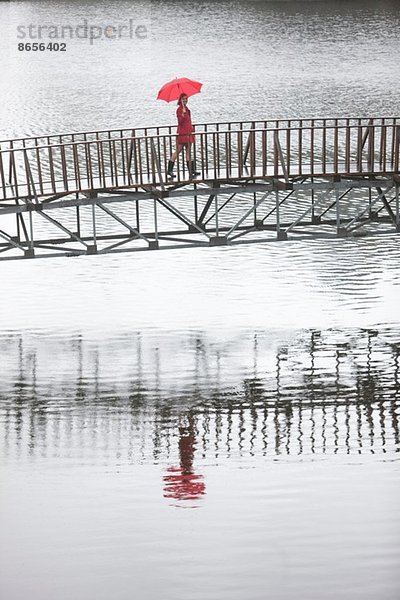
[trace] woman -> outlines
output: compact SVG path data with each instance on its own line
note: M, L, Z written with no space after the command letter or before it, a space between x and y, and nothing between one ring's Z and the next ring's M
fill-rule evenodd
M187 105L188 97L185 93L182 93L178 100L178 107L176 112L178 121L178 126L177 131L178 135L177 142L177 150L172 154L168 163L168 169L167 174L168 178L174 178L173 170L175 161L181 150L185 147L186 153L186 158L188 167L189 179L201 174L195 171L194 162L191 158L191 147L194 142L194 136L193 134L194 128L191 121L191 115L190 110Z

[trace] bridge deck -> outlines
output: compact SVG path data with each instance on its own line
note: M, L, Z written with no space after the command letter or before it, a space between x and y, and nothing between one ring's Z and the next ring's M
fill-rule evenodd
M332 163L328 164L300 165L292 165L287 178L281 169L276 172L272 167L265 169L260 167L238 166L230 166L229 171L225 171L208 166L197 166L201 170L199 175L190 179L187 168L182 167L177 175L175 168L175 177L171 179L167 177L165 172L153 174L143 171L139 178L133 174L126 176L122 173L100 177L93 177L89 180L81 180L78 187L75 179L53 179L53 181L41 181L39 185L30 185L28 181L17 186L6 184L3 189L3 195L0 202L12 203L17 200L26 202L38 199L45 200L49 197L59 197L69 194L78 193L89 194L93 192L102 193L129 190L171 190L194 182L211 186L226 184L244 184L250 181L266 181L281 180L282 184L287 181L289 188L291 180L306 178L337 177L339 170L341 178L367 177L371 175L366 162L362 163L360 170L347 170L344 163L339 162L335 165ZM386 176L389 172L377 169L373 172L375 177Z

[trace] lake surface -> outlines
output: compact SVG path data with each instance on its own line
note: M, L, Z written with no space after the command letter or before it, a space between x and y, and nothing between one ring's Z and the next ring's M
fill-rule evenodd
M305 241L121 255L1 263L2 307L0 314L0 527L0 597L5 600L186 599L212 600L311 599L397 600L400 594L400 428L400 237L394 234L375 238ZM155 101L158 88L171 77L186 75L204 82L203 92L190 100L194 121L316 117L400 116L400 10L397 2L115 2L0 2L0 50L1 56L0 137L174 123L174 106ZM28 54L17 50L17 27L33 25L125 25L131 19L148 30L146 39L67 39L67 53Z

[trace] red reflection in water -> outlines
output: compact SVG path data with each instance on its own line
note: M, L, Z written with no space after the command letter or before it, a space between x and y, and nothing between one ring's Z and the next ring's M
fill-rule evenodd
M195 473L193 469L193 464L196 441L193 421L190 418L187 426L179 428L179 443L180 467L169 467L166 474L163 478L164 484L164 498L174 499L182 501L197 500L206 494L206 489L205 483L202 476Z
M203 480L203 476L192 473L184 472L182 468L178 467L169 467L166 474L163 479L164 481L164 497L182 500L195 500L204 495L205 493L205 484Z

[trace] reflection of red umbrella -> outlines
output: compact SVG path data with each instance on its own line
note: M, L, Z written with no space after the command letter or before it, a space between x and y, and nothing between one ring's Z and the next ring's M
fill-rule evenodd
M167 101L165 102L170 102L178 99L181 94L185 93L188 97L201 92L202 83L186 78L176 78L173 80L168 82L162 86L158 93L157 99L161 99Z
M167 474L163 477L164 483L164 497L167 498L181 500L194 500L198 499L205 494L205 485L202 475L197 475L191 472L187 472L183 469L179 467L171 467L167 469Z

